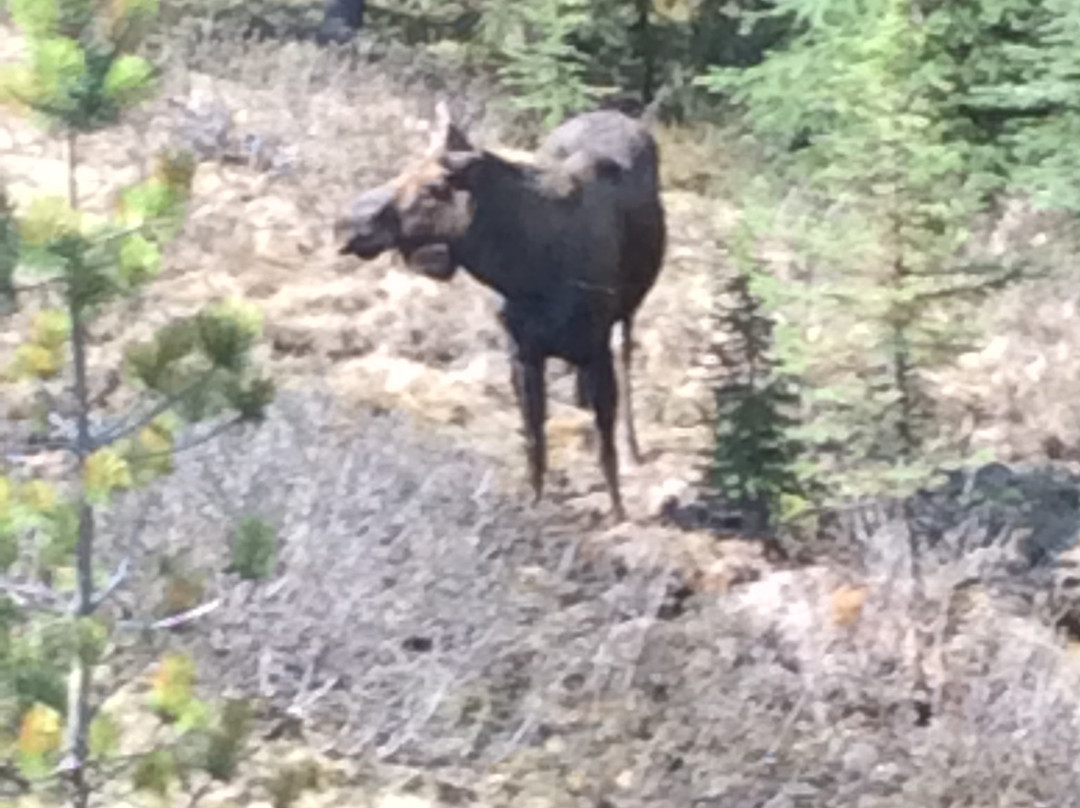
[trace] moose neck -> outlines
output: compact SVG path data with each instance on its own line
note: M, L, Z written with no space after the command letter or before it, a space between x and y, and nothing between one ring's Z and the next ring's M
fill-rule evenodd
M541 289L544 275L552 273L555 267L535 267L536 256L543 252L542 245L559 234L551 232L552 215L559 201L545 196L530 174L489 154L484 156L485 164L480 167L472 191L474 210L471 222L465 233L451 244L455 261L466 268L477 280L497 291L507 298L536 295Z

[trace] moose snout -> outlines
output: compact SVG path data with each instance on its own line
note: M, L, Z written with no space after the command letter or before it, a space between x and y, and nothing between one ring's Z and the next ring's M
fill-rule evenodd
M353 254L363 259L373 258L396 244L399 228L394 203L394 189L384 186L366 192L354 201L347 213L335 220L333 227L334 242L339 245L339 254Z
M345 216L335 220L333 224L333 240L335 244L339 246L339 254L351 254L353 251L350 245L356 235L360 233L359 222L349 216Z

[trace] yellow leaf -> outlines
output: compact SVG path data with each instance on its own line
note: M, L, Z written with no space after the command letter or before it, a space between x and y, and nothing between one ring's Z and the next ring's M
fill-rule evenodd
M71 324L69 315L64 311L57 309L50 309L39 312L33 319L31 330L31 337L32 341L46 348L55 348L63 346L69 338L71 331Z
M26 244L32 246L41 246L64 236L80 233L81 222L79 213L71 208L63 197L55 196L40 196L29 203L26 214L21 221L21 237Z
M173 453L174 443L172 431L156 420L137 433L135 443L126 455L134 476L140 486L173 471Z
M85 462L83 481L89 498L98 500L107 498L113 489L132 487L132 476L127 462L115 449L103 448L90 455Z
M243 331L253 337L257 337L261 334L263 327L263 316L261 310L257 305L245 300L236 298L230 298L207 307L207 312L213 316L224 318L236 323Z
M20 494L20 500L25 506L38 513L47 513L55 508L57 501L57 495L54 487L42 480L32 480L21 487ZM0 494L0 506L4 501L2 494Z
M138 434L138 442L147 455L155 455L152 459L159 460L159 455L168 455L173 450L173 437L172 433L152 424L142 429Z
M868 593L867 587L863 586L856 587L844 585L833 591L830 595L830 602L833 622L841 626L848 626L854 623L862 613Z
M77 586L77 570L71 566L60 566L51 569L52 577L52 586L56 591L65 593L74 592Z
M60 714L52 708L40 703L35 703L23 716L20 726L18 744L18 749L21 754L29 756L44 756L58 749L61 742L62 724Z
M153 678L151 697L151 703L154 708L174 719L180 716L193 698L193 690L195 678L195 669L193 661L188 657L175 653L165 654L160 662Z
M14 370L17 377L32 377L42 379L52 378L59 372L61 365L61 357L58 352L35 343L25 343L16 349L14 364Z
M30 110L30 103L34 100L36 92L32 75L26 67L19 65L2 65L0 69L0 107L6 107L22 114Z

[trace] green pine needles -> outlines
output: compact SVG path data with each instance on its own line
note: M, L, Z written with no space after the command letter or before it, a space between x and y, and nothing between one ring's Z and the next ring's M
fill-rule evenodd
M930 474L939 463L962 460L965 447L940 429L932 373L975 344L971 306L1016 277L1013 266L970 262L965 256L971 218L980 209L988 184L978 170L984 155L974 144L955 136L958 124L942 65L934 60L936 32L913 15L910 0L820 1L812 4L780 0L776 13L795 15L802 32L787 49L775 51L763 63L742 71L717 70L704 82L713 89L730 94L745 108L749 127L766 146L784 181L801 184L802 220L781 225L815 272L799 283L785 314L800 327L801 339L788 341L785 362L801 369L806 386L804 424L799 433L820 478L837 498L882 493L901 494Z
M749 535L768 536L781 524L798 516L806 503L806 486L798 473L802 448L795 436L801 401L798 381L782 367L775 349L775 320L766 303L775 300L776 280L763 271L753 252L754 245L749 229L743 226L732 243L732 257L739 273L727 282L715 305L718 342L716 351L722 375L715 389L716 421L713 454L710 474L713 490L721 499L738 507L744 529Z
M116 588L122 586L132 559L124 559L117 570L104 569L97 550L97 513L121 492L149 485L171 471L174 452L192 444L180 430L187 422L216 421L200 441L236 424L261 420L275 388L250 357L261 332L260 314L241 302L218 303L163 328L149 341L129 346L122 371L143 397L133 408L112 418L96 411L101 373L91 365L89 346L97 317L141 292L160 272L166 248L182 226L195 167L192 157L182 153L160 154L147 179L122 191L117 207L106 216L83 210L76 180L81 136L110 127L130 108L153 94L155 69L134 50L156 11L156 0L12 0L10 12L27 40L26 61L0 72L0 101L7 109L25 113L66 141L68 161L67 197L42 197L18 207L0 195L0 293L7 304L32 314L30 331L0 374L0 382L36 385L71 427L65 437L47 439L49 448L64 453L71 462L50 478L12 461L0 468L0 575L32 584L72 607L59 614L0 600L0 672L0 709L0 759L20 769L30 788L64 783L75 806L86 806L95 787L93 765L115 752L118 730L115 720L93 700L101 665L110 649L110 626L99 614ZM170 697L177 707L167 718L186 757L164 746L133 757L137 782L158 789L163 779L145 772L178 772L182 765L213 766L193 749L241 743L211 707L194 698L191 676L180 662L165 661L153 698Z
M497 74L502 84L512 96L511 106L531 116L546 129L556 125L569 115L585 108L593 97L593 91L586 80L587 56L573 43L573 35L588 22L588 0L541 0L531 3L522 3L515 0L484 0L480 28L480 41L498 63Z

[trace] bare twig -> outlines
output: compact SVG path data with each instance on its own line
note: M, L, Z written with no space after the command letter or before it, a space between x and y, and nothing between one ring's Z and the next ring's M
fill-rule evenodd
M147 631L170 629L192 622L211 613L220 607L222 603L220 598L215 599L185 611L169 617L150 622L140 621L122 621L117 624L118 627L126 630Z
M328 693L336 687L340 681L340 677L336 675L328 680L313 691L303 694L302 697L298 697L288 709L288 713L297 717L302 717L319 701Z
M93 596L93 607L95 611L108 600L115 591L126 582L130 572L130 564L136 547L146 526L151 503L156 501L157 497L147 497L143 502L137 518L128 538L128 551L104 587Z
M61 451L68 452L73 451L74 447L70 441L65 439L51 439L38 443L25 445L6 452L5 456L14 462L23 457L29 457L42 454Z
M922 293L915 295L915 299L920 302L928 302L934 300L968 296L982 296L1000 290L1009 284L1023 278L1023 270L1015 269L980 283L968 284L960 284L943 289Z
M120 563L104 587L92 597L92 608L95 610L101 606L127 579L130 571L130 556L125 556Z
M114 370L108 374L104 387L98 393L94 395L91 401L91 406L95 408L102 407L107 401L109 397L119 389L121 382L120 374Z
M237 416L215 426L208 432L172 449L156 452L134 453L129 456L131 460L144 460L167 456L174 456L193 450L218 437L230 429L242 424L244 420L242 416Z
M67 607L61 604L61 596L51 588L41 585L18 583L0 578L0 591L12 598L20 609L28 608L51 613L62 614L68 611Z
M29 793L31 789L31 783L18 770L14 764L4 762L0 764L0 781L6 781L12 783L17 788L20 793L25 794Z
M786 717L773 742L766 752L766 757L773 760L786 741L796 721L805 708L809 698L809 688L804 686L796 702Z
M147 412L141 415L136 414L137 407L119 419L119 425L95 437L93 442L95 449L112 444L147 425L155 419L177 405L207 382L216 369L211 369L205 372L183 389L166 397L155 405Z

